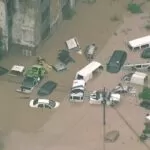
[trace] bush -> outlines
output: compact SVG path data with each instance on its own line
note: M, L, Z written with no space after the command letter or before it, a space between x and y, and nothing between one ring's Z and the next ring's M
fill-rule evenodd
M150 30L150 24L149 24L145 26L145 29Z
M71 8L70 8L69 4L65 6L64 7L62 11L63 15L63 19L66 20L71 20L75 14L75 11Z
M128 4L128 10L132 13L142 13L141 5L140 4L132 3L132 2Z
M144 87L142 92L139 94L139 98L140 98L146 101L150 101L150 88Z

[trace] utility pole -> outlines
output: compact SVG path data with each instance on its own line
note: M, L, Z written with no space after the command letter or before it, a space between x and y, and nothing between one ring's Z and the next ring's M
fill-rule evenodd
M106 109L105 111L106 105L106 91L104 86L103 93L103 102L102 100L103 106L103 126L107 125L106 124Z
M106 119L106 108L105 110L106 106L106 91L105 86L102 93L103 95L102 94L103 100L102 102L103 106L103 150L107 149L105 147L105 133Z

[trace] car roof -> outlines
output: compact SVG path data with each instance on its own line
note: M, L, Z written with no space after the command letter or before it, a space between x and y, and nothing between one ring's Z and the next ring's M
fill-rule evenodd
M57 84L53 81L48 81L44 83L43 86L46 85L50 85Z
M47 99L38 99L38 102L41 103L47 103L45 104L49 103L49 100Z
M120 59L122 55L127 55L127 53L125 51L121 50L115 50L112 55L110 61L111 62L116 62L114 61L118 60L118 57Z

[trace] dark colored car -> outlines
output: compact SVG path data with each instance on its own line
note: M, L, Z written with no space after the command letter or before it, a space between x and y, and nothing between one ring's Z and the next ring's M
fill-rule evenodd
M48 81L42 85L39 90L37 94L40 96L45 96L51 94L57 86L57 83L56 83L52 81Z
M1 76L8 73L9 71L9 70L3 67L0 67L0 76Z
M71 62L75 62L75 61L70 55L69 51L65 50L60 50L57 58L58 58L58 60L66 65Z
M111 73L115 73L119 72L121 68L126 60L127 56L127 53L125 51L121 50L115 50L112 55L107 65L107 71Z
M27 77L23 80L21 88L22 87L24 89L30 90L34 90L32 89L37 85L39 81L35 78L29 77Z
M141 58L145 58L146 59L150 58L150 48L146 48L146 50L145 48L141 54Z
M149 110L150 108L150 102L146 101L142 101L140 104L140 106L144 108Z

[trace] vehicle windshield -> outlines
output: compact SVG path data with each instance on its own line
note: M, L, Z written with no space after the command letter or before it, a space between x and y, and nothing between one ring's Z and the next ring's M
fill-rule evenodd
M28 77L26 78L25 78L22 84L23 87L29 89L33 87L34 83L34 79L29 77Z
M84 91L80 89L72 89L71 93L83 93Z
M38 98L36 98L33 103L34 105L38 104Z

